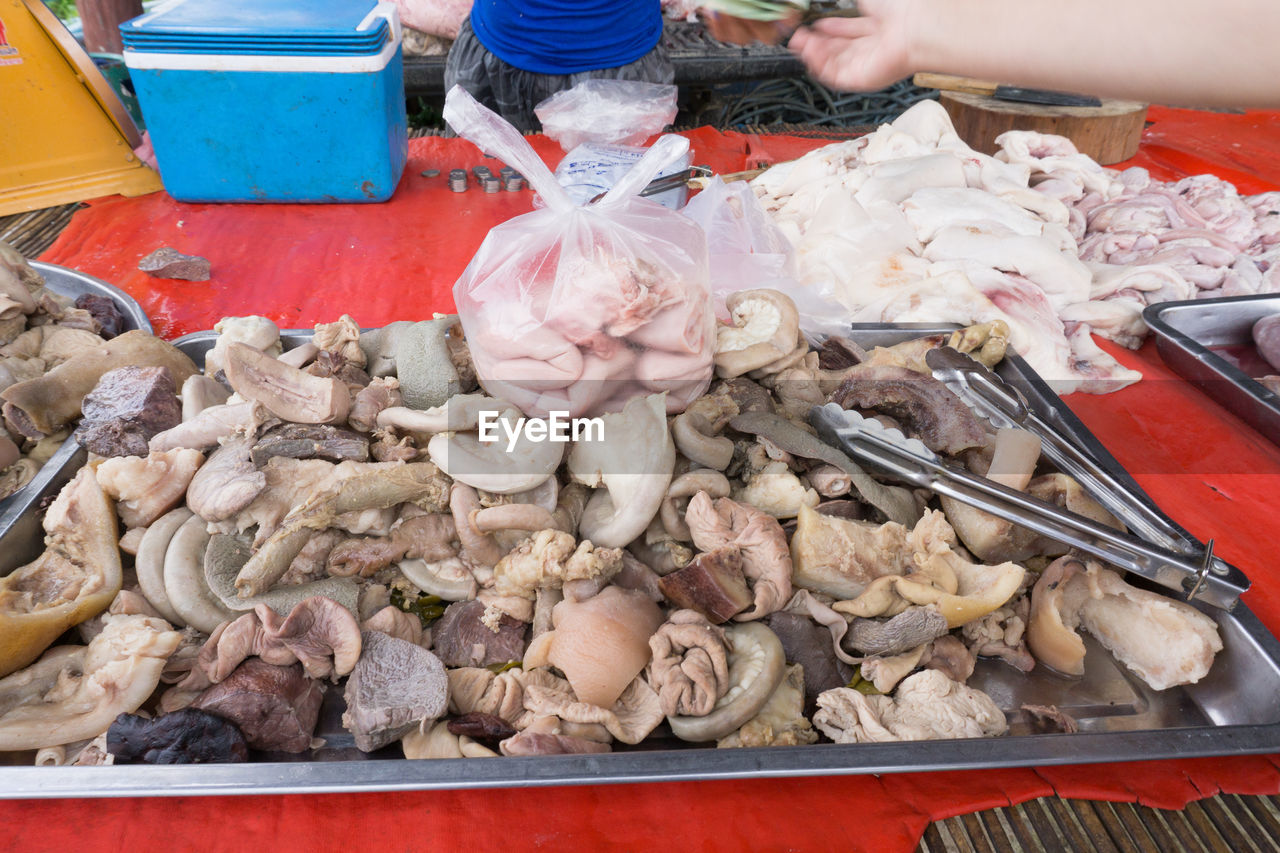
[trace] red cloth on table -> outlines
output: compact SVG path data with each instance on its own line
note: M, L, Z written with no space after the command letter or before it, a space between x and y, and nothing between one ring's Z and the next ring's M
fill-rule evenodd
M673 843L686 850L911 849L931 820L1048 795L1134 801L1170 809L1215 793L1280 793L1280 755L960 772L470 791L0 803L0 817L14 849L69 847L97 850L180 849L255 849L269 842L277 849L381 849L539 847L584 849L637 848ZM78 214L43 259L82 270L117 284L137 297L161 334L170 337L210 326L222 315L261 313L286 327L331 320L346 311L366 326L451 310L451 287L492 224L531 208L531 194L449 194L445 174L483 162L477 149L462 140L412 139L406 175L391 202L376 206L181 205L162 193L136 199L104 198ZM1150 343L1134 354L1104 343L1107 349L1146 377L1140 384L1107 396L1072 395L1067 402L1165 511L1200 538L1215 537L1219 555L1241 567L1255 582L1245 601L1273 632L1280 632L1280 572L1271 563L1277 524L1271 508L1280 480L1280 450L1167 370ZM1133 161L1164 180L1208 171L1233 181L1246 193L1280 187L1280 113L1217 114L1152 107L1142 149ZM702 128L690 133L696 160L724 173L793 158L824 141L784 136L762 137ZM137 260L162 244L211 259L214 279L205 284L153 279L136 270ZM552 163L561 152L546 138L533 138L534 147ZM421 178L424 169L440 169L440 177Z

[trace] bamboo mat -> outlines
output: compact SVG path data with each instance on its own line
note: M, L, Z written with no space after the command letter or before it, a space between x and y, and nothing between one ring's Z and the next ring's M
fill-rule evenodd
M1211 851L1215 853L1266 853L1280 849L1280 797L1221 795L1191 803L1177 811L1150 808L1132 803L1042 798L1017 805L964 815L935 822L928 827L917 848L924 853L981 853L1084 851L1176 853L1183 851Z
M934 822L927 828L917 848L922 853L1057 853L1061 851L1099 851L1169 853L1188 851L1211 851L1215 853L1235 853L1280 851L1280 797L1220 795L1191 803L1179 811L1156 809L1132 803L1052 798L1041 798L1017 805L972 813ZM30 259L38 257L67 225L79 204L75 203L0 218L0 241L8 242Z
M78 201L68 204L29 212L0 217L0 242L7 242L28 259L35 259L49 247L69 222L74 211L82 207Z

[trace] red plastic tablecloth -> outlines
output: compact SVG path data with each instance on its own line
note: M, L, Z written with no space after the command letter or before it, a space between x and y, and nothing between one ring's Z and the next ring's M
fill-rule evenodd
M931 820L1048 795L1134 801L1169 809L1217 793L1280 793L1280 755L984 771L581 787L333 795L2 802L0 819L13 849L68 847L96 850L185 849L349 849L642 848L668 844L686 850L911 849ZM412 139L406 175L391 202L376 206L181 205L162 193L136 199L108 198L79 213L44 258L115 282L137 297L161 334L169 337L210 326L223 314L261 313L286 326L307 326L348 311L364 326L424 317L452 308L451 286L492 224L530 209L530 194L449 194L442 175L482 162L477 150L462 140ZM1107 348L1147 378L1127 390L1101 397L1074 395L1067 402L1168 513L1201 538L1215 537L1219 555L1241 567L1255 582L1245 601L1273 632L1280 632L1280 570L1270 560L1280 526L1271 509L1280 481L1280 450L1167 371L1150 344L1136 353ZM1231 115L1153 108L1141 150L1134 161L1163 179L1211 171L1251 193L1280 187L1280 112ZM723 133L703 128L690 133L698 161L725 172L796 157L822 140ZM136 270L137 260L162 244L211 259L214 279L206 284L153 280ZM552 162L560 153L553 142L535 137L534 146ZM422 178L425 169L440 169L442 177Z

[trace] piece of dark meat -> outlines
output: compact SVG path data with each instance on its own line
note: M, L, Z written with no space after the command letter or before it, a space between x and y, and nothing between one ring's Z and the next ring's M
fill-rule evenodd
M867 351L850 339L839 336L832 336L827 338L819 349L819 368L826 370L838 371L865 362L868 357Z
M87 293L78 297L75 302L75 307L88 311L99 328L98 335L104 339L110 339L122 333L125 329L125 321L122 313L110 297L97 294Z
M527 644L527 625L505 614L499 619L499 632L492 631L480 621L486 608L482 602L474 600L450 604L439 620L432 625L432 643L434 652L447 667L479 667L522 660Z
M202 709L234 722L240 729L250 747L261 750L300 753L310 748L323 696L323 689L318 682L306 676L301 665L278 666L266 663L259 658L249 658L242 663L224 680L208 689L197 698L192 707Z
M920 439L930 450L953 455L970 448L983 446L987 441L986 432L974 414L959 398L936 379L902 367L867 364L852 370L829 399L846 409L866 409L888 414L908 429L908 436Z
M138 269L158 278L168 278L195 281L208 281L211 276L211 264L205 257L183 254L169 247L161 247L145 257L138 264Z
M304 459L318 458L336 462L348 460L364 462L369 460L369 439L353 431L328 425L285 423L266 431L253 447L251 457L255 466L261 468L274 456Z
M658 585L664 596L672 605L697 611L714 624L722 624L752 604L753 596L743 573L741 550L735 546L728 546L697 554L688 565L659 578Z
M466 736L496 751L500 741L515 735L518 731L505 720L495 715L478 712L471 712L449 720L447 724L447 730L456 736Z
M817 696L826 690L846 686L853 677L853 669L836 656L831 631L805 616L785 611L775 611L761 620L779 637L788 663L798 663L804 668L805 714L810 716L817 709Z
M219 716L193 708L185 708L153 719L131 714L120 714L107 730L106 750L120 762L139 761L152 764L229 763L248 761L248 749L245 739L235 724Z
M637 591L644 594L656 603L661 603L664 599L660 584L661 577L651 568L628 551L624 550L622 556L622 566L618 573L611 579L611 583L622 588Z
M106 372L91 392L84 397L82 405L83 420L75 436L81 445L100 456L148 456L148 442L154 435L181 424L181 406L172 376L166 367L127 366Z
M776 405L773 397L767 389L752 380L745 377L736 377L735 379L720 381L710 393L715 394L723 394L729 397L738 408L739 414L760 411L771 413L776 412Z
M320 351L313 361L305 368L305 372L323 378L337 378L350 385L362 388L370 385L371 377L364 369L348 360L338 353L330 351Z
M860 521L867 520L869 513L866 505L854 500L843 498L824 500L817 504L814 508L819 514L854 521ZM798 525L798 519L789 519L781 524L789 542Z
M942 672L953 681L964 684L972 674L976 665L976 655L957 637L951 634L946 634L937 638L930 643L919 663L922 668L936 669Z

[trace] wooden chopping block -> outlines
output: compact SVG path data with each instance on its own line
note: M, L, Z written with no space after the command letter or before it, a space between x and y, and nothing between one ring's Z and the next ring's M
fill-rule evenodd
M974 149L989 154L997 152L996 137L1009 130L1027 130L1065 136L1075 144L1078 150L1105 166L1129 159L1137 153L1148 105L1132 101L1104 99L1099 107L1052 106L999 100L987 95L956 91L942 91L939 99L950 116L959 136Z

